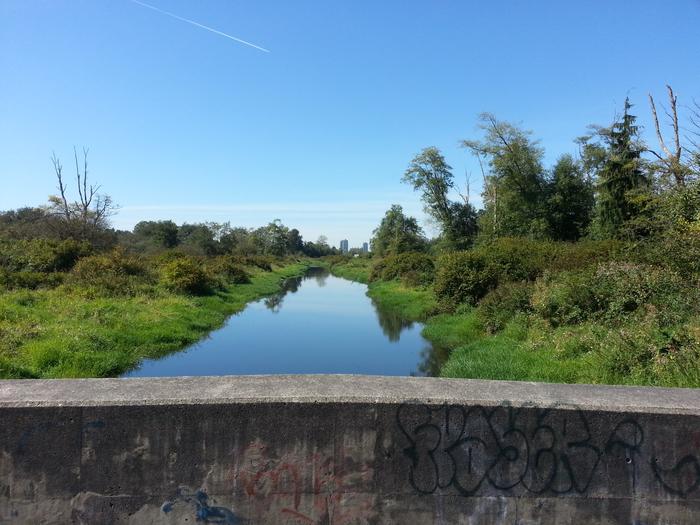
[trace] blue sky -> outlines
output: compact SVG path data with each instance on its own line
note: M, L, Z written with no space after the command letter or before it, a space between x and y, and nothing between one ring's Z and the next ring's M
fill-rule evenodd
M563 152L576 152L572 142L591 123L609 124L629 94L652 143L653 139L646 94L665 97L664 83L671 83L683 104L700 98L700 1L439 1L322 1L147 0L149 4L271 50L268 54L126 0L0 0L0 209L42 204L56 186L49 159L53 150L69 165L73 145L90 147L90 174L122 208L112 221L116 227L129 228L141 219L212 220L253 227L277 218L300 229L307 239L326 234L335 246L344 237L354 246L367 239L390 203L401 203L411 213L423 217L418 199L399 179L412 156L430 144L441 148L461 182L465 170L473 173L472 194L480 192L479 168L457 144L461 139L477 137L476 116L484 110L533 130L545 148L548 164Z

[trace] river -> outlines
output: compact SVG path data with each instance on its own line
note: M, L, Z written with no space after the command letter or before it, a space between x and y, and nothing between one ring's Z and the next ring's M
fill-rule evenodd
M331 275L325 268L311 268L301 277L286 280L280 293L248 304L244 310L228 319L224 326L188 348L161 358L145 360L139 368L127 373L126 377L261 374L359 374L382 375L434 375L440 367L429 342L421 336L422 325L405 319L381 308L366 295L368 286Z

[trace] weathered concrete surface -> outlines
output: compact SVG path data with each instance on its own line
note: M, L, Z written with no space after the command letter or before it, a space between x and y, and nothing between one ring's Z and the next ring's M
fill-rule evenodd
M0 523L153 523L392 524L520 524L700 524L700 390L603 387L484 381L348 376L259 376L249 377L28 381L0 381Z

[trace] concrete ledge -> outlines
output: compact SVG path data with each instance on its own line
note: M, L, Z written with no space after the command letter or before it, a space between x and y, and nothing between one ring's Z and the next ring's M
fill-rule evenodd
M700 415L700 389L662 388L615 386L574 385L505 381L347 375L272 375L268 376L242 376L53 380L0 380L0 407L89 406L255 403L268 402L305 403L364 403L393 404L418 400L427 404L475 404L483 406L496 406L506 402L516 405L526 403L544 406L557 406L621 412L632 411Z
M141 379L0 381L0 523L136 524L141 523L401 524L440 523L536 525L542 523L668 524L695 525L700 514L700 390L611 387L440 379L349 376L254 376Z

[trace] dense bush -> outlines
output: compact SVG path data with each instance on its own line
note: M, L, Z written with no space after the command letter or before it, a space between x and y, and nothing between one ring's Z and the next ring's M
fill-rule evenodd
M408 252L389 256L381 260L374 266L370 275L370 281L383 280L387 281L390 280L399 279L411 285L426 285L431 283L434 278L434 271L435 267L432 257L426 254L418 252Z
M548 258L544 262L544 268L554 271L564 270L562 271L572 270L594 266L600 263L615 260L620 260L628 256L628 252L634 247L621 241L609 239L611 240L588 240L575 243L559 243L551 252Z
M160 268L160 283L167 288L175 292L199 295L210 293L217 283L212 277L202 266L200 262L193 258L188 256L183 256L166 263Z
M470 251L450 253L438 259L435 283L435 292L442 301L453 304L465 302L474 304L497 286L506 282L534 280L547 270L557 270L583 268L605 261L617 259L622 252L624 245L617 241L608 241L584 242L576 244L525 239L503 238L487 244L483 244Z
M139 258L128 255L119 249L106 254L90 256L79 260L69 275L68 283L76 290L82 290L92 294L99 293L111 295L130 295L136 292L139 286L151 281L150 273L146 264Z
M595 270L590 269L575 271L561 272L554 274L546 274L536 282L531 300L531 304L535 313L547 320L554 326L579 323L589 318L593 312L599 311L598 299L594 291L591 287L595 279Z
M274 257L261 255L253 255L245 256L235 255L231 257L231 261L242 266L256 267L268 272L272 271L272 266L276 261Z
M696 283L690 286L677 274L664 268L632 263L608 263L598 266L592 287L603 310L603 319L609 322L614 322L644 307L656 316L664 326L680 322L690 314L697 306L698 292Z
M227 256L220 257L217 257L207 263L207 268L210 273L221 277L225 284L245 284L250 283L250 276L233 257Z
M477 311L480 319L485 329L490 333L494 333L503 329L508 322L519 313L526 313L530 311L530 301L533 289L532 283L520 281L522 282L510 282L499 286L490 292L481 300Z
M89 243L72 240L59 241L43 239L19 240L1 239L0 244L0 266L11 272L47 272L66 271L72 268L79 258L86 256L92 251Z
M685 232L670 232L658 238L646 240L636 245L634 250L630 250L629 256L630 260L667 267L687 278L700 275L700 231L687 231Z
M454 305L461 303L474 304L499 283L497 272L479 252L473 251L449 253L438 258L434 286L435 294L439 300Z
M12 272L0 268L0 289L18 289L23 288L27 289L48 288L52 288L58 286L63 282L65 273L51 273L24 271Z
M557 243L505 238L479 246L473 250L448 254L438 259L435 281L435 292L440 300L454 304L465 302L473 305L499 284L510 281L532 280L541 273L557 248Z
M601 263L596 268L546 275L536 283L532 299L533 310L553 325L574 324L593 319L614 324L621 322L636 313L651 314L664 326L680 322L697 309L698 287L688 288L679 275L662 268L646 265L618 262Z

